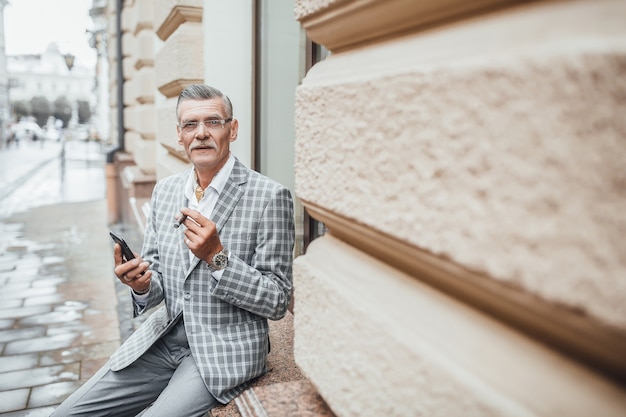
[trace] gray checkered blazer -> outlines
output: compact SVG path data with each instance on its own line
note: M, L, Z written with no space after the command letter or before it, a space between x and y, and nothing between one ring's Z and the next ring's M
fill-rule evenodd
M244 166L240 161L236 160L233 170L210 218L216 223L222 244L231 252L229 263L219 281L213 278L207 264L197 258L190 262L189 252L184 242L183 228L174 228L174 216L180 208L187 205L183 190L189 171L173 175L158 182L152 194L151 211L146 228L141 257L151 263L152 276L151 289L147 306L142 308L135 304L135 315L140 314L164 301L164 306L153 312L146 321L111 357L110 364L113 371L127 367L138 358L175 323L175 318L182 312L191 352L209 390L220 402L227 403L244 389L247 381L266 372L265 362L268 351L268 319L277 320L284 316L291 299L294 234L293 203L290 191L276 182Z

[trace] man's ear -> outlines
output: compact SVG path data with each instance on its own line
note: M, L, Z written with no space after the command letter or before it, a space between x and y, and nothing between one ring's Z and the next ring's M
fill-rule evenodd
M231 123L230 140L230 142L234 142L237 139L238 135L238 121L237 119L233 119Z

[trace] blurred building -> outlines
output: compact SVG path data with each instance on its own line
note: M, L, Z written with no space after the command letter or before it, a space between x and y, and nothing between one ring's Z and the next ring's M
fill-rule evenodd
M93 30L88 31L89 35L89 45L96 50L96 63L94 79L95 102L94 111L92 117L92 123L101 137L108 141L110 137L110 130L111 126L109 118L110 110L110 98L108 48L109 48L108 37L109 18L107 12L107 0L93 0L90 12L90 16L93 22Z
M241 129L232 150L247 165L288 185L297 197L298 246L295 267L295 360L337 416L623 416L626 411L626 216L625 138L626 90L626 2L616 0L536 1L272 0L219 1L215 0L107 0L111 137L116 145L107 164L110 222L143 222L154 181L190 166L176 138L175 104L178 93L190 83L203 82L219 87L231 97Z
M58 98L65 97L74 108L73 112L74 124L77 118L76 111L77 101L86 101L93 110L96 103L96 95L94 89L94 68L80 65L74 63L73 56L69 53L62 53L55 42L51 42L43 53L39 54L13 55L7 57L7 69L10 85L10 102L23 101L28 101L37 96L44 96L51 104Z
M4 146L7 134L7 124L10 115L9 96L9 79L7 71L7 65L5 45L4 13L4 9L8 2L8 0L0 0L0 149Z

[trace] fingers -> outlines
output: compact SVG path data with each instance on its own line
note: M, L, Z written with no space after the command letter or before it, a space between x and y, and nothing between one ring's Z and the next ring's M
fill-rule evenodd
M127 262L118 264L116 258L116 265L114 269L114 272L118 279L125 283L132 282L144 276L149 273L148 269L150 265L148 261L144 261L140 258L136 258Z
M199 228L206 227L211 221L205 217L197 211L184 207L180 209L180 213L175 217L178 221L183 220L180 222L189 228L197 227Z
M121 248L120 244L116 243L114 245L114 262L115 266L117 266L123 263L122 253L121 252Z

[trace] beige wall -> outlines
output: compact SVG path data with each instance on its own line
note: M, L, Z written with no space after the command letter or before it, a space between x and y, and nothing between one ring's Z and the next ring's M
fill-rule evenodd
M296 15L312 39L328 47L333 54L310 70L296 93L296 193L310 212L329 227L330 234L313 243L308 253L296 260L295 294L296 360L338 416L398 415L620 415L626 411L625 392L604 374L626 379L626 244L626 201L624 169L626 122L624 55L626 44L626 4L622 1L546 1L506 7L505 2L296 1ZM592 373L573 357L592 363ZM490 2L499 8L480 9ZM549 350L530 335L552 346Z
M122 37L124 84L124 96L125 150L129 153L140 174L145 176L162 177L178 171L188 165L184 154L176 142L174 102L179 92L188 84L202 81L203 75L202 57L203 53L201 20L202 16L202 0L179 1L169 0L135 0L125 2L122 14ZM112 129L116 123L117 106L115 56L115 33L114 4L110 3L109 44L110 69L111 117Z
M124 152L116 154L114 165L107 168L107 174L110 179L109 204L109 212L118 212L109 216L111 222L138 224L143 228L145 204L150 197L156 180L184 169L189 165L182 149L177 143L176 128L175 101L178 94L186 85L203 80L203 51L201 22L202 18L202 0L179 1L169 0L133 0L124 2L122 13L122 32L124 119ZM117 59L115 13L115 2L109 1L109 34L111 129L113 141L119 143L117 132L117 74L115 64Z
M156 160L157 164L157 179L182 170L189 165L181 147L177 144L175 108L175 102L178 95L188 84L203 81L203 56L202 31L202 0L160 0L155 2L156 34L161 42L155 59L156 73L156 86L161 95L158 100L157 109L156 138L158 143Z

